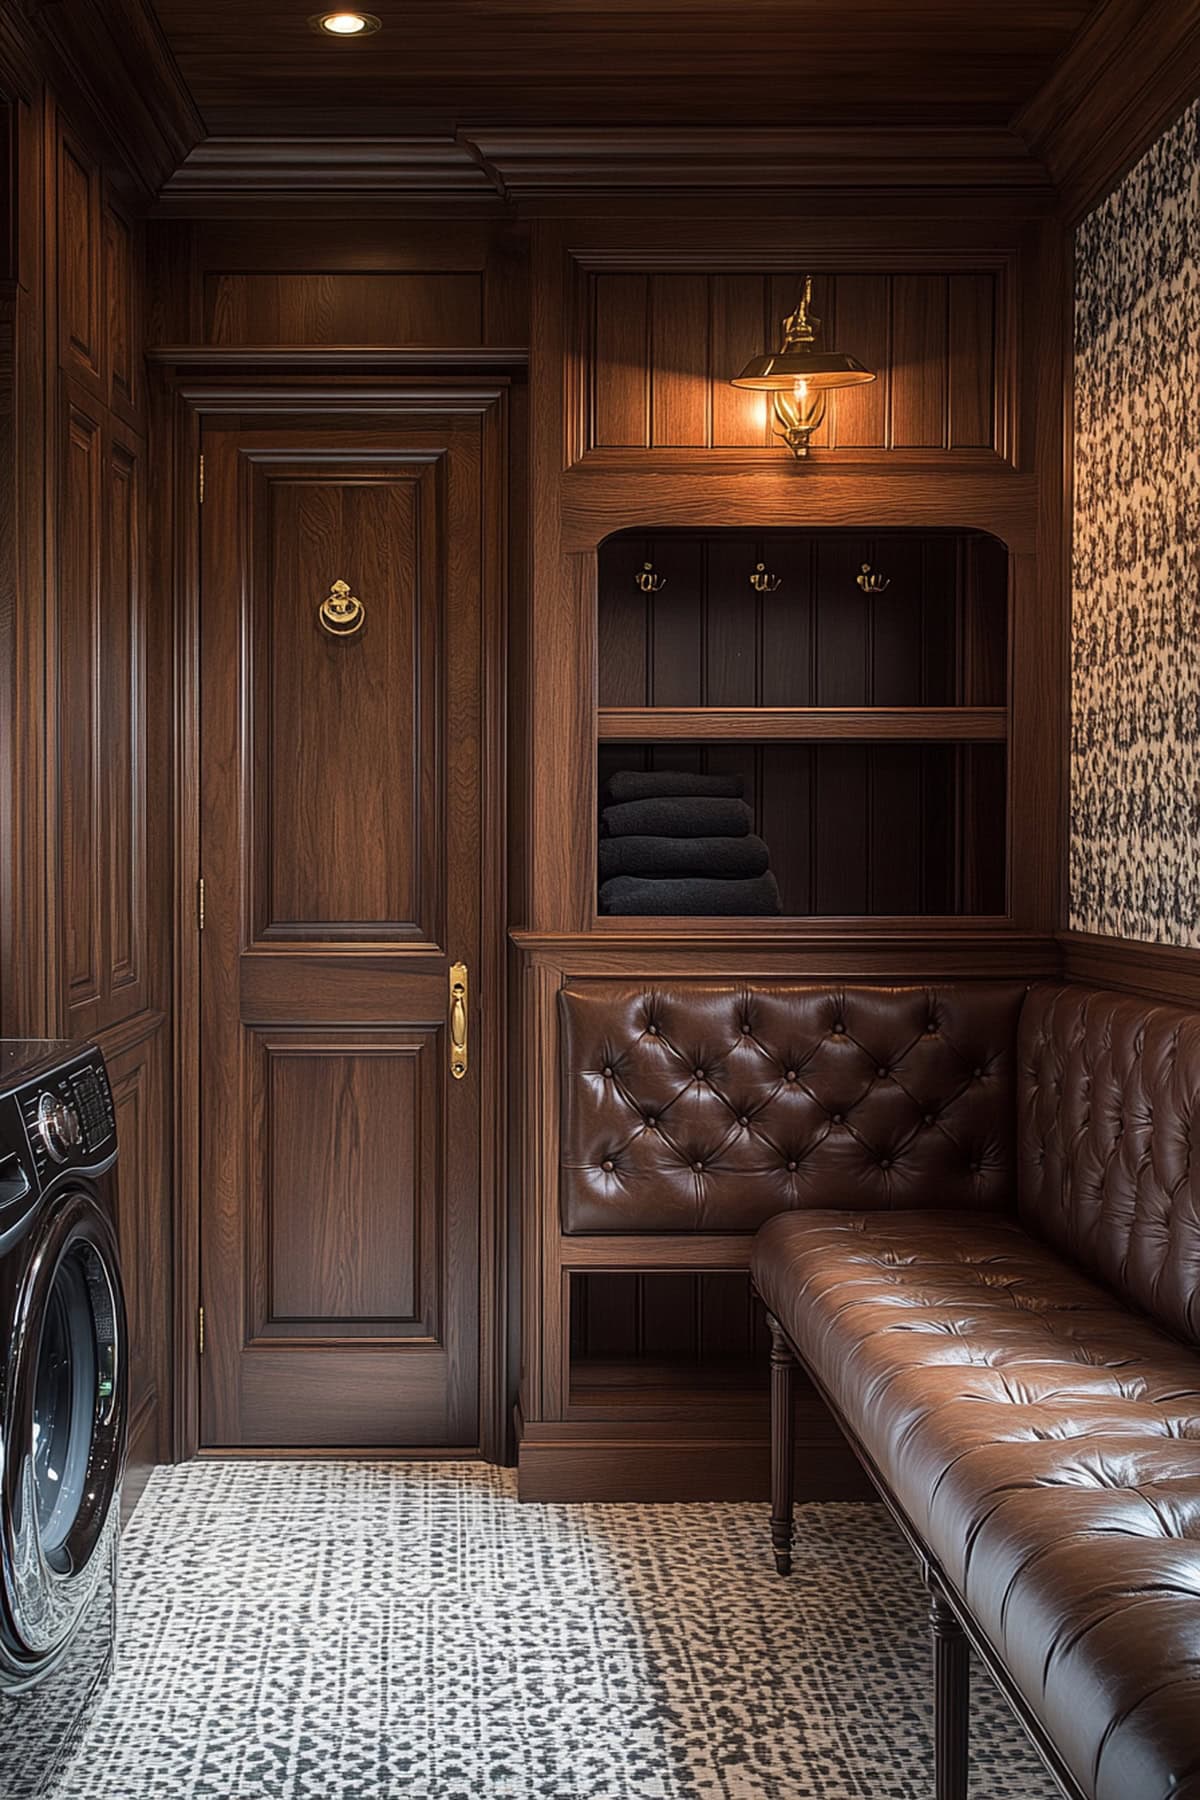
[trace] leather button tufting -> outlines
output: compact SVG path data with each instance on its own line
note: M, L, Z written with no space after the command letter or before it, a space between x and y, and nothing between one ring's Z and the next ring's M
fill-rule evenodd
M830 1114L830 1121L835 1124L841 1124L844 1120L844 1115L839 1112Z
M692 1167L693 1171L698 1172L702 1172L704 1168L703 1162L698 1160L698 1161L693 1162Z
M879 1162L879 1167L885 1171L890 1169L892 1165L890 1158L881 1158Z
M615 1164L610 1160L604 1160L601 1166L604 1172L613 1172Z
M1013 1150L999 1121L1015 1113L1016 1021L1025 993L1020 984L941 984L929 989L848 988L788 980L631 980L591 976L570 982L560 994L561 1216L568 1231L694 1231L702 1201L705 1230L748 1231L776 1213L803 1205L854 1209L870 1198L887 1205L902 1170L905 1189L933 1182L948 1208L998 1206L1013 1189ZM1142 1094L1131 1091L1127 1139L1141 1138ZM1042 1088L1047 1115L1055 1111L1053 1095ZM892 1170L873 1175L885 1153ZM1023 1050L1025 1061L1038 1053L1033 1039ZM711 1159L696 1144L721 1146ZM786 1148L781 1131L804 1148ZM977 1064L987 1080L971 1082Z

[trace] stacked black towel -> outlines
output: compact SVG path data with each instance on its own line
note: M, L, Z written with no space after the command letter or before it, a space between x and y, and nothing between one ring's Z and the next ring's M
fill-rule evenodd
M742 799L743 783L739 776L712 776L670 771L620 771L608 780L608 805L602 810L599 854L600 910L608 914L743 915L779 914L781 903L766 843L752 832L752 814Z

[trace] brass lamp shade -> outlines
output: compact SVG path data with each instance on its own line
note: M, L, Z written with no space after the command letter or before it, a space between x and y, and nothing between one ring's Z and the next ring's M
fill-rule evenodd
M806 276L796 310L782 323L782 344L777 351L751 358L730 384L738 388L774 393L775 435L780 437L798 460L808 457L812 437L823 421L829 391L871 383L877 375L848 353L815 348L821 321L811 313L812 278Z
M751 358L731 383L734 387L772 392L794 392L797 382L804 381L810 390L830 390L870 383L877 379L876 373L868 369L854 357L843 352L806 349L784 350Z

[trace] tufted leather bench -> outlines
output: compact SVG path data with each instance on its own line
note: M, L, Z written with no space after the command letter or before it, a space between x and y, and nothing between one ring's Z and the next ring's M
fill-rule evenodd
M904 1212L811 1210L776 1217L757 1234L752 1277L773 1318L774 1545L781 1570L790 1564L790 1380L797 1356L822 1391L922 1560L932 1589L938 1695L938 1800L966 1796L966 1639L973 1641L1068 1794L1093 1800L1187 1800L1200 1794L1200 1014L1079 987L1035 987L1022 1007L1017 1048L1015 1211L969 1212L929 1188L923 1208Z
M566 1235L750 1231L780 1212L812 1207L895 1208L930 1202L965 1210L994 1211L1011 1204L1014 1186L1016 1037L1025 984L973 982L928 986L832 986L798 982L643 982L599 979L571 983L559 993L563 1114L560 1173L561 1226Z

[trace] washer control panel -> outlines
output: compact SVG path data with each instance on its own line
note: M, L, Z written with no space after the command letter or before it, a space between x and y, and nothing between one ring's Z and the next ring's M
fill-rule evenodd
M83 1129L78 1109L71 1099L58 1097L50 1090L44 1090L38 1097L37 1130L43 1146L55 1163L66 1164L73 1150L79 1147L83 1137Z
M103 1060L97 1051L87 1050L28 1084L19 1095L20 1111L37 1176L44 1180L66 1167L91 1168L110 1159L116 1150L115 1110Z
M115 1136L115 1117L111 1092L103 1063L99 1059L93 1064L87 1064L69 1076L74 1106L79 1122L82 1143L89 1152L105 1148Z

